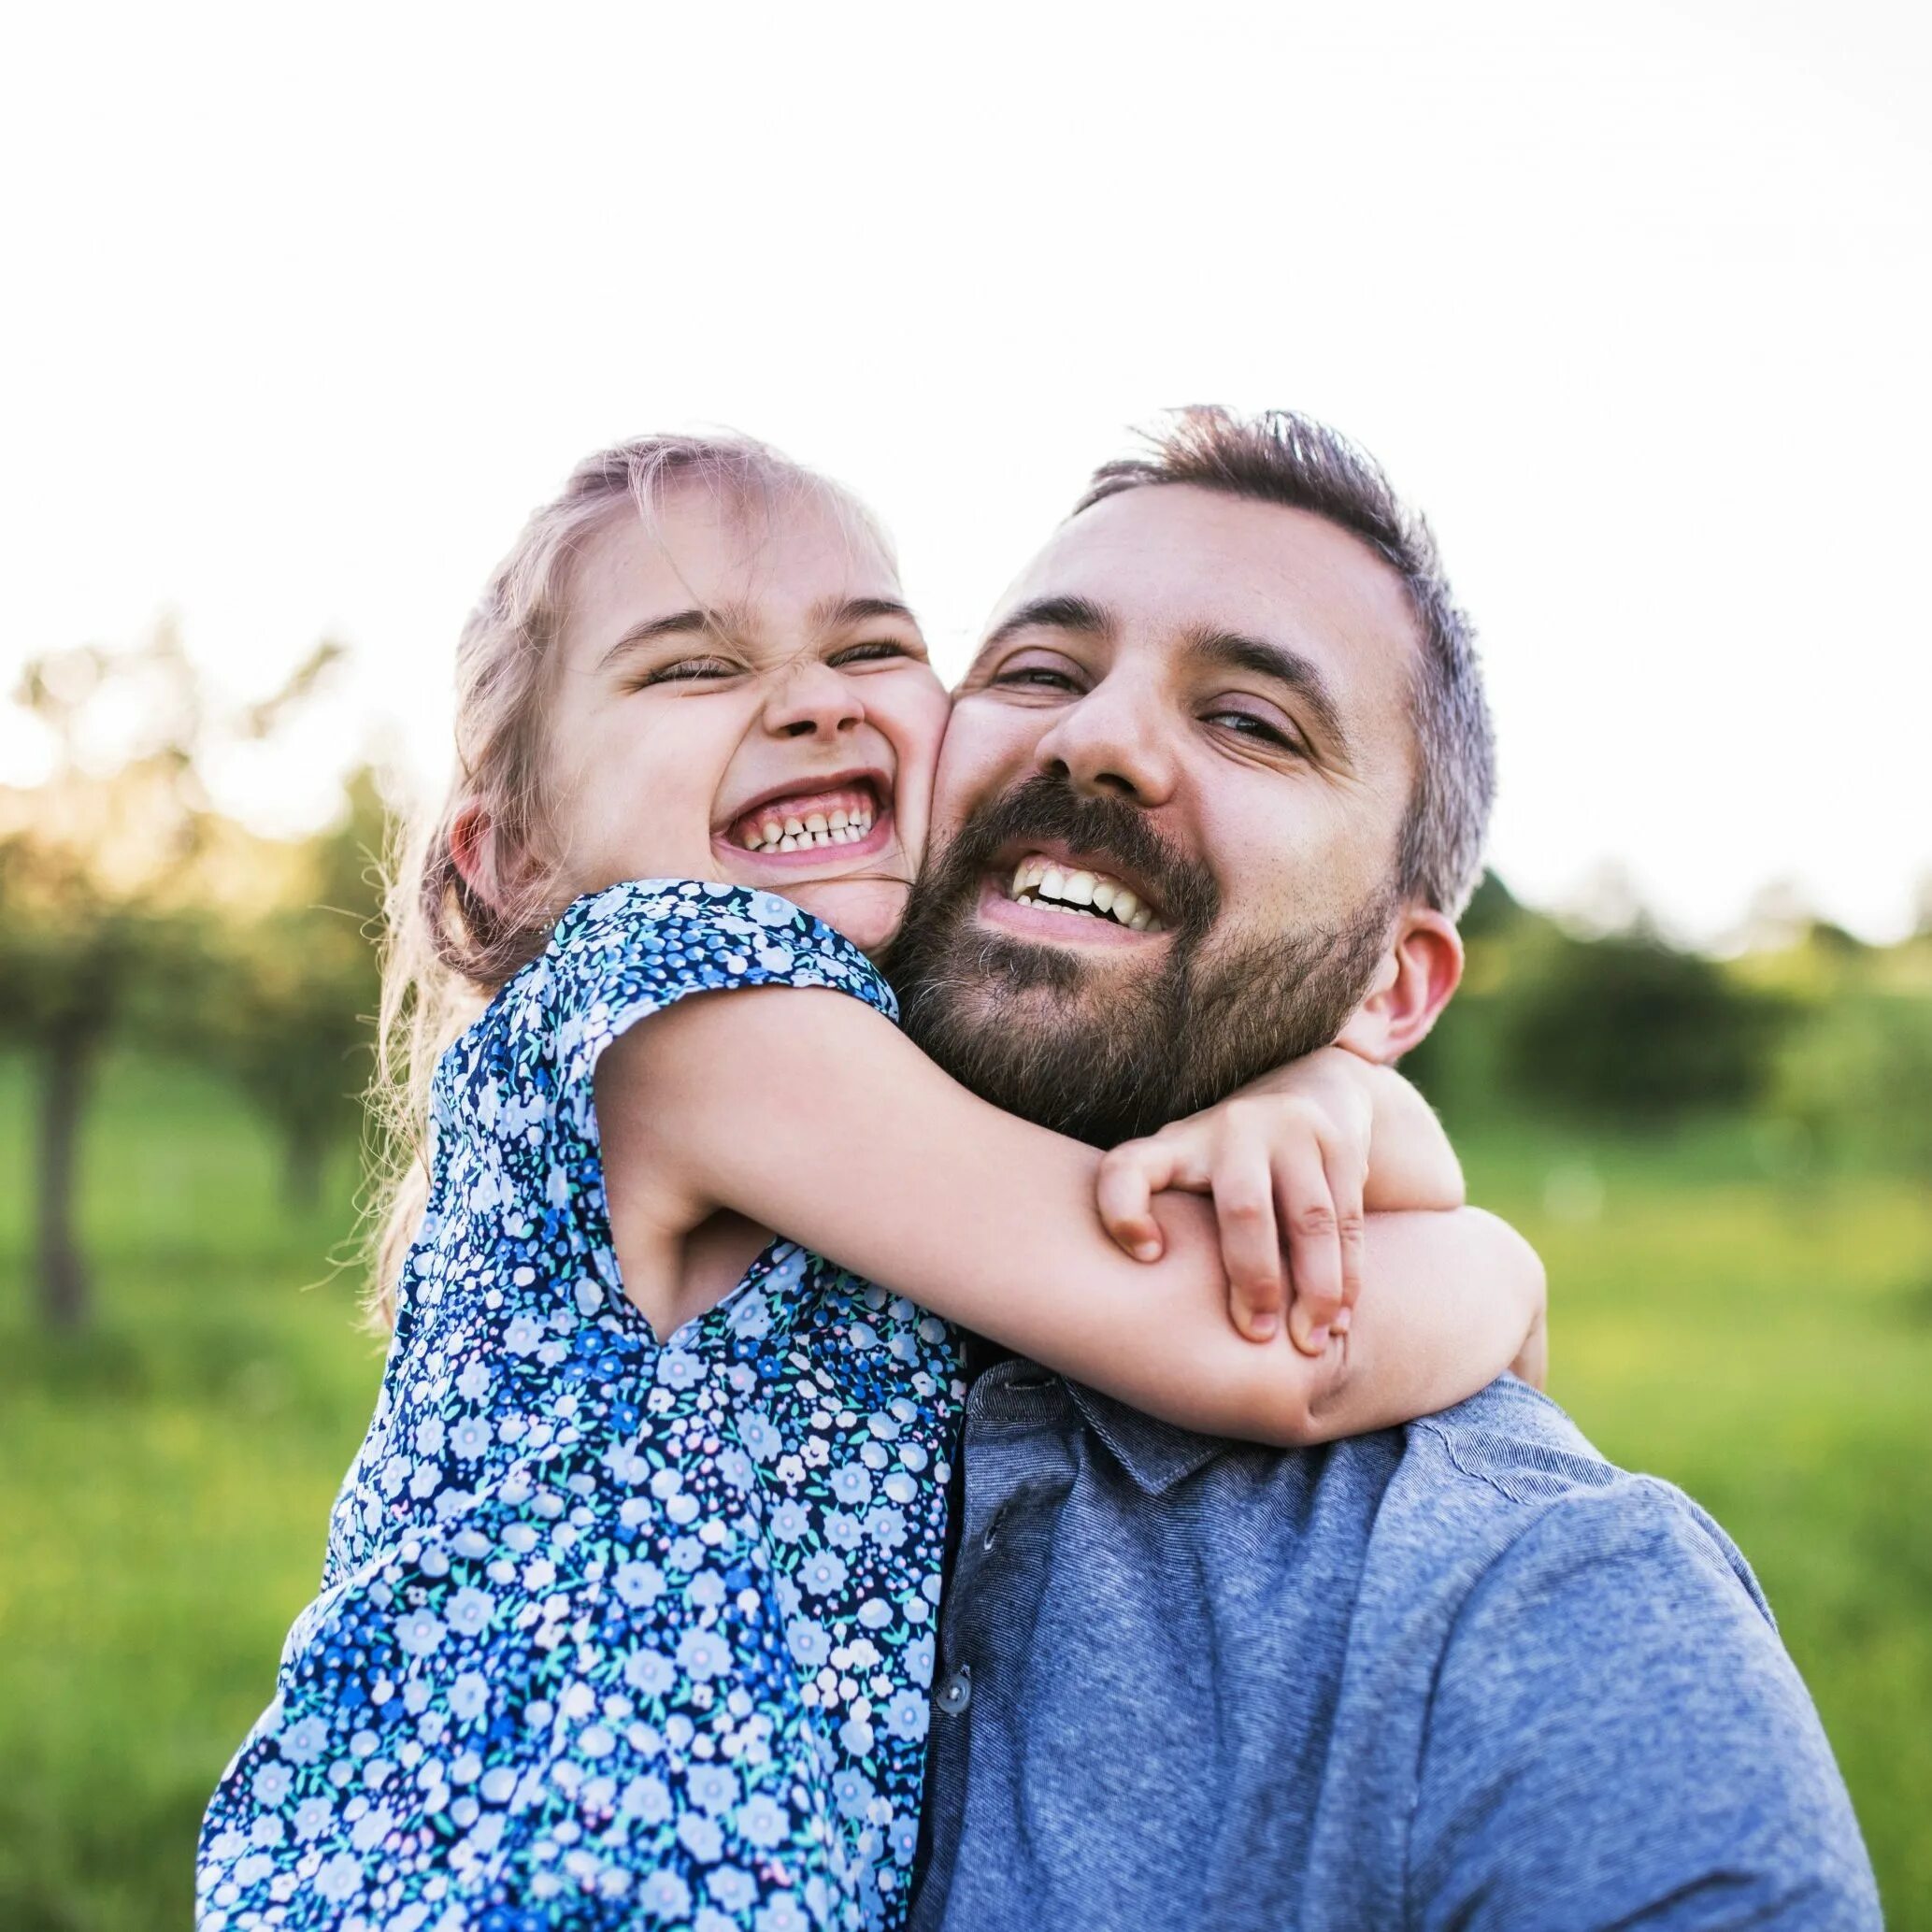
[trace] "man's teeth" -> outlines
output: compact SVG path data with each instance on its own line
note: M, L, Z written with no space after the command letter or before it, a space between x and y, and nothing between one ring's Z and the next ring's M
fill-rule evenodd
M1039 906L1076 917L1101 917L1140 932L1161 932L1166 929L1130 888L1102 873L1063 867L1037 854L1023 860L1014 872L1009 894L1020 903Z
M780 809L768 810L739 825L736 841L748 851L795 851L860 842L869 834L874 823L874 809L869 803L857 802L827 811L815 809L802 814L789 813Z

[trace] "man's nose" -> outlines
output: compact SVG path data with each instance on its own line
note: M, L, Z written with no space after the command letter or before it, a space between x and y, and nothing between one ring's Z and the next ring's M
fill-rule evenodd
M1177 772L1177 751L1164 709L1153 694L1110 679L1063 710L1035 747L1038 769L1063 774L1081 794L1128 799L1149 809L1166 803L1173 794Z
M842 730L862 722L866 715L853 680L822 661L807 661L786 667L776 679L765 706L765 725L774 736L796 737L817 735L835 737Z

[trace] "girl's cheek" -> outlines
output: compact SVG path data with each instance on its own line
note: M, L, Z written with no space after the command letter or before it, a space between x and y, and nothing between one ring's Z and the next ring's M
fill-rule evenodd
M922 824L928 813L940 754L952 708L952 698L934 676L929 693L924 694L902 751L902 787L910 793L916 787Z

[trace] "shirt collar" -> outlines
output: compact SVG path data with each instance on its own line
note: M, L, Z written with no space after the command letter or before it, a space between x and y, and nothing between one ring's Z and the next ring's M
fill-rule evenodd
M1200 1469L1232 1446L1227 1440L1195 1434L1150 1416L1114 1399L1069 1381L1066 1385L1084 1419L1145 1495L1158 1497Z

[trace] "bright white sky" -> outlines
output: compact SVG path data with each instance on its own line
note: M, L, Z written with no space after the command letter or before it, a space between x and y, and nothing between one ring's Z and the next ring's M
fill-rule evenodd
M1614 861L1682 932L1714 937L1773 879L1875 937L1900 931L1931 854L1932 625L1925 586L1932 412L1932 8L1848 0L1624 0L1615 7L1388 0L1379 7L702 5L96 7L67 0L16 25L0 83L0 172L7 183L0 499L11 558L0 680L39 648L135 641L165 607L225 689L258 695L325 631L357 649L353 688L272 766L227 773L229 795L267 823L298 823L377 718L422 769L440 768L453 631L492 562L576 456L616 434L702 422L747 428L858 486L898 533L909 589L952 671L993 598L1133 421L1194 399L1306 407L1366 440L1430 514L1484 641L1505 759L1494 861L1520 894L1562 905ZM0 776L30 778L39 746L0 722Z

